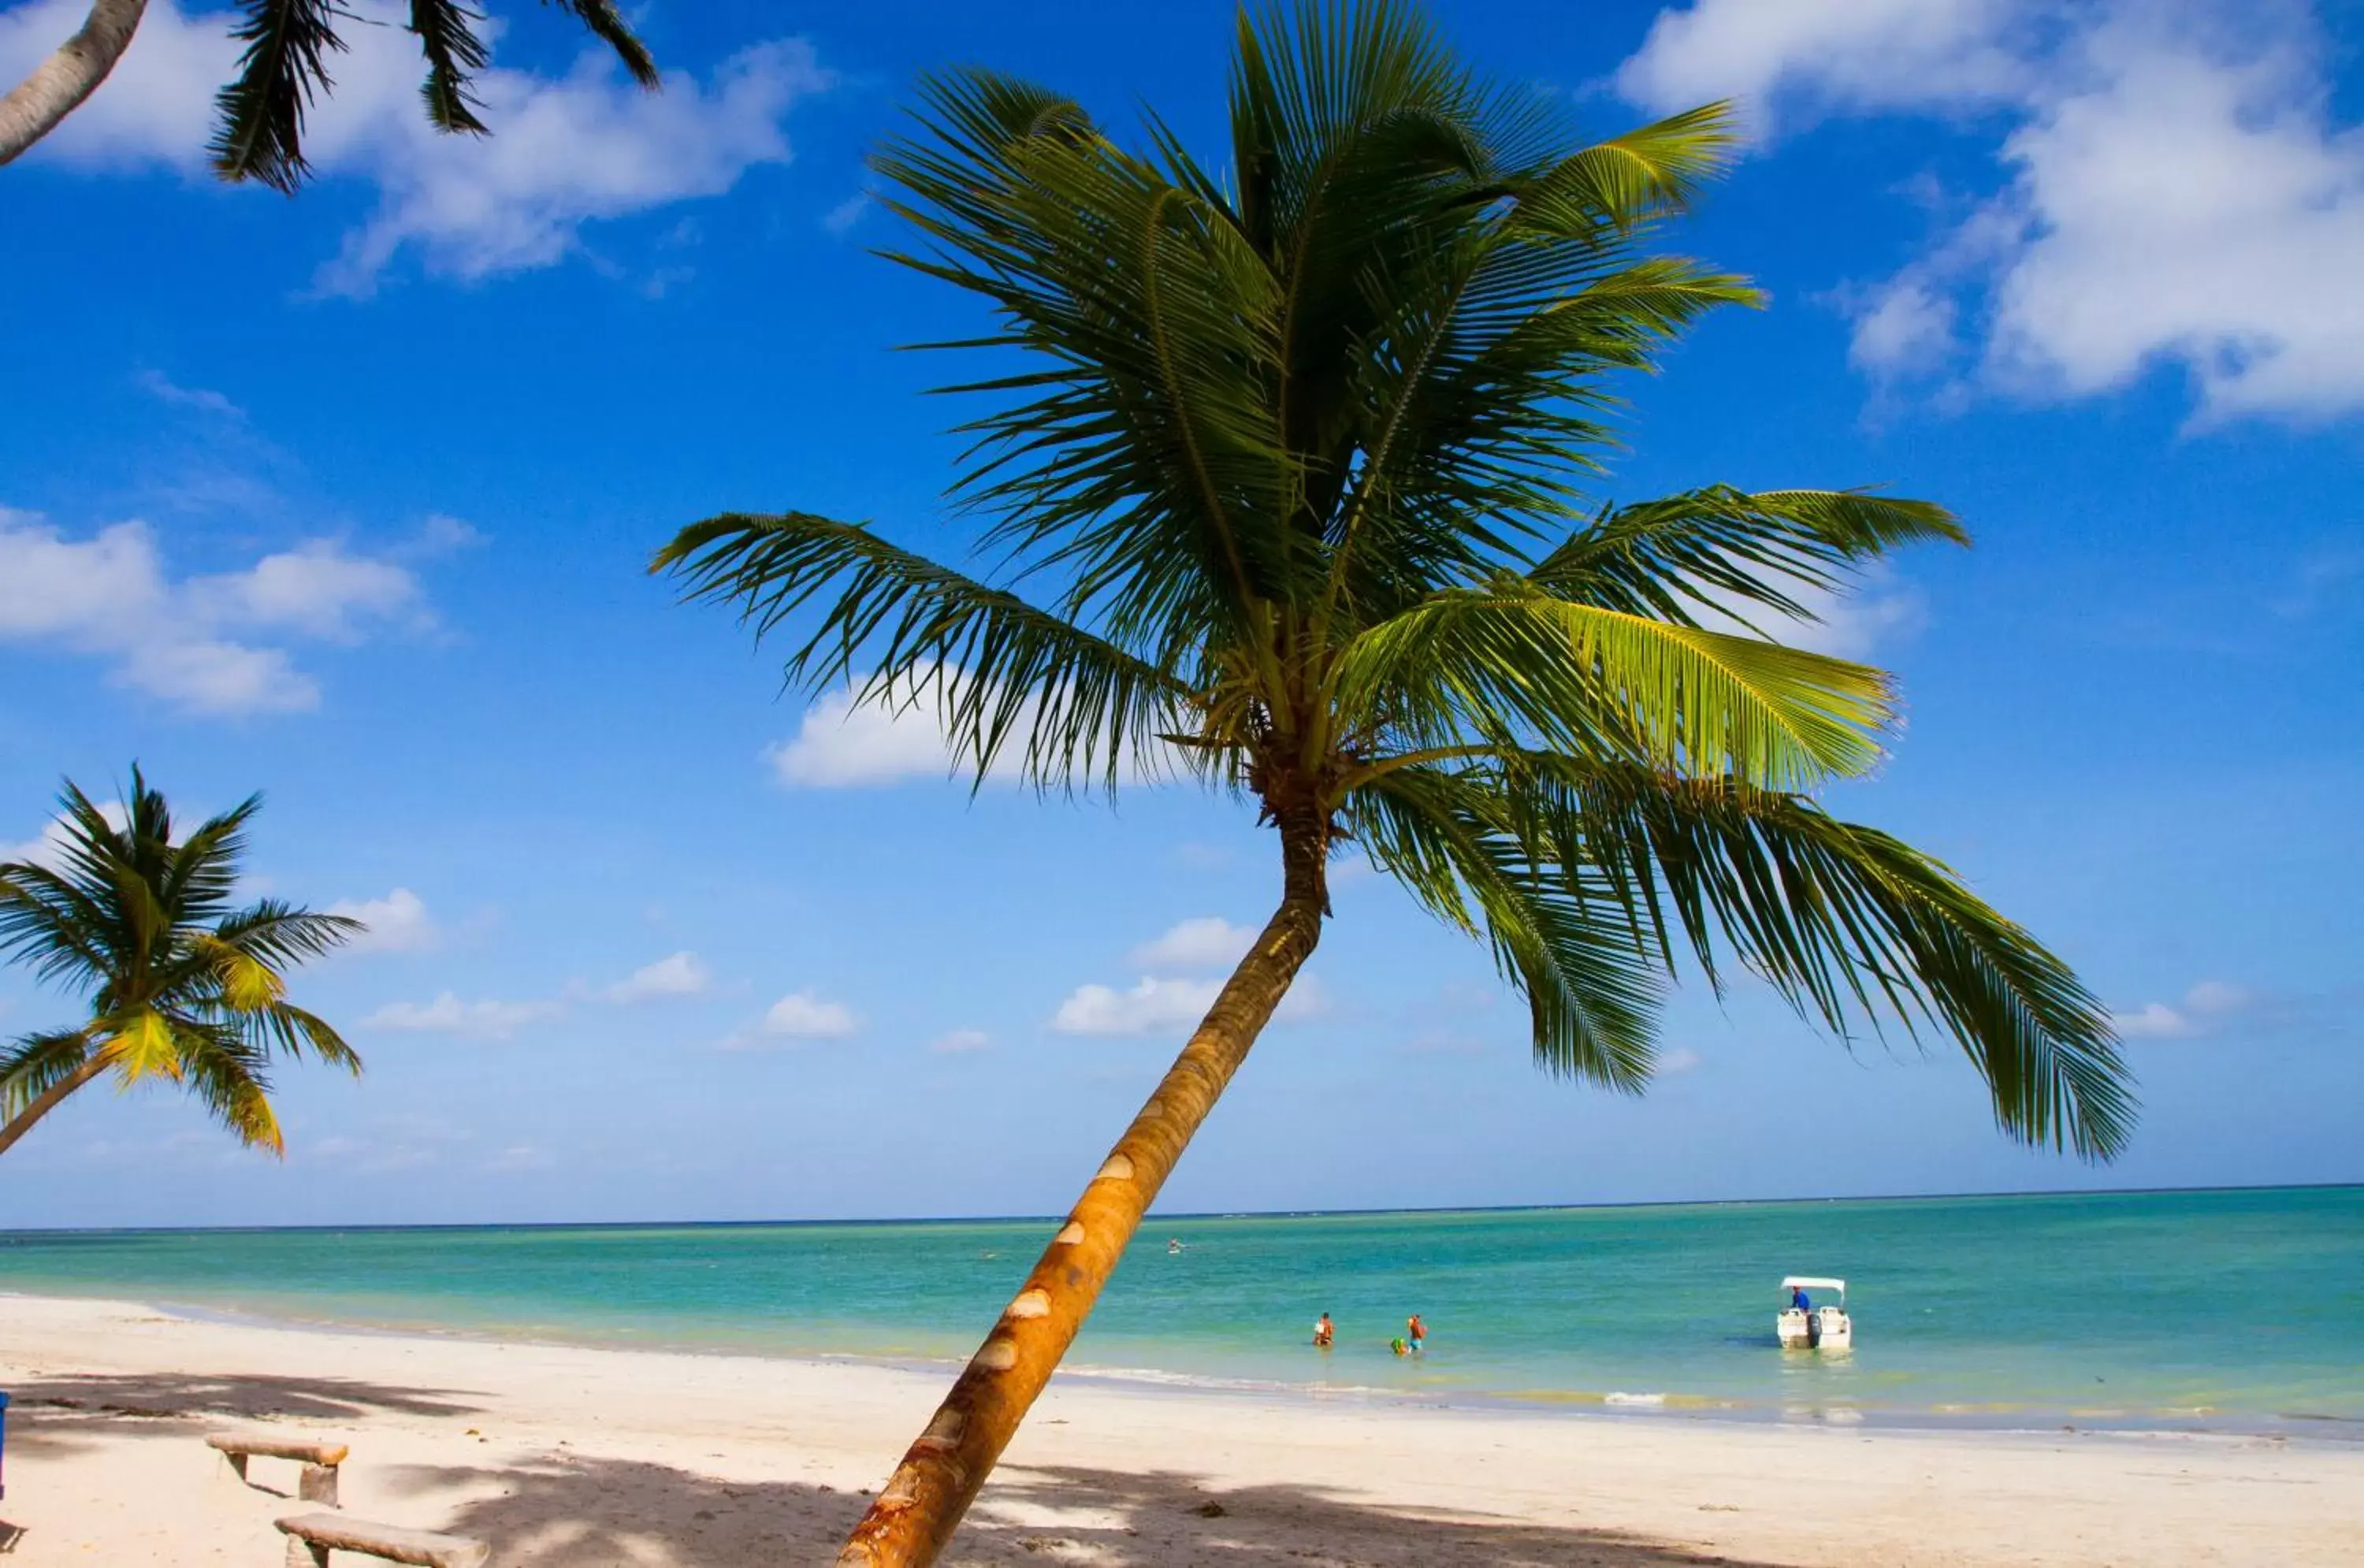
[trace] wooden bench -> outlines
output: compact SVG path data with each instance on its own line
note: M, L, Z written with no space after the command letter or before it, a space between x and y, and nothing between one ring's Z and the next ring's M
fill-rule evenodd
M475 1539L393 1527L352 1519L341 1514L317 1514L279 1518L275 1528L289 1537L285 1568L329 1568L330 1551L357 1553L421 1568L481 1568L489 1556L489 1545Z
M248 1479L248 1459L257 1456L296 1461L304 1466L298 1483L297 1500L339 1506L339 1467L349 1455L349 1444L312 1440L270 1433L212 1434L206 1439L207 1445L224 1453L240 1480Z

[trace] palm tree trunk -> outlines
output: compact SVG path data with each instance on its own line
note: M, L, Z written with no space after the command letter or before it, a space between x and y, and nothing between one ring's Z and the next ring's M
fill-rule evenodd
M1278 813L1286 879L1283 900L1174 1063L1113 1149L992 1330L851 1536L838 1561L840 1568L924 1568L934 1562L1076 1336L1156 1194L1316 946L1326 908L1327 817L1312 807Z
M4 1153L50 1110L106 1069L109 1061L102 1054L95 1051L89 1060L34 1099L24 1110L0 1129L0 1153Z
M128 46L143 15L147 0L95 0L83 27L0 101L0 164L6 164L50 131L86 99L107 76Z

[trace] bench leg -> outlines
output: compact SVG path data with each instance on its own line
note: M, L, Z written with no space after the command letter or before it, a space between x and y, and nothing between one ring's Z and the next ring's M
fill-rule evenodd
M225 1455L227 1461L240 1480L244 1481L248 1480L248 1456L243 1453L232 1452Z
M332 1507L339 1506L339 1469L332 1465L306 1464L303 1468L298 1487L298 1500L323 1504Z
M316 1545L292 1536L287 1540L285 1568L329 1568L329 1549L323 1545Z

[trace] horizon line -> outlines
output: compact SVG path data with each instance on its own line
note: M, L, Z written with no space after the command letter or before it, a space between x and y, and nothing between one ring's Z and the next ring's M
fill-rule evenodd
M1406 1207L1192 1211L1145 1215L1143 1220L1189 1221L1502 1214L1847 1203L1904 1203L2044 1197L2092 1197L2364 1190L2364 1181L1958 1191L1952 1192ZM1031 1213L811 1218L368 1222L227 1225L18 1226L0 1228L0 1236L54 1234L228 1233L385 1230L573 1229L814 1228L842 1226L989 1225L1056 1221L1063 1214Z

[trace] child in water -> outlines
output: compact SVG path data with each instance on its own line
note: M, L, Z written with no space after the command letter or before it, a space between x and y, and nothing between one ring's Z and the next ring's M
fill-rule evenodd
M1393 1339L1390 1342L1391 1352L1399 1358L1410 1354L1410 1349L1404 1338L1399 1336Z

